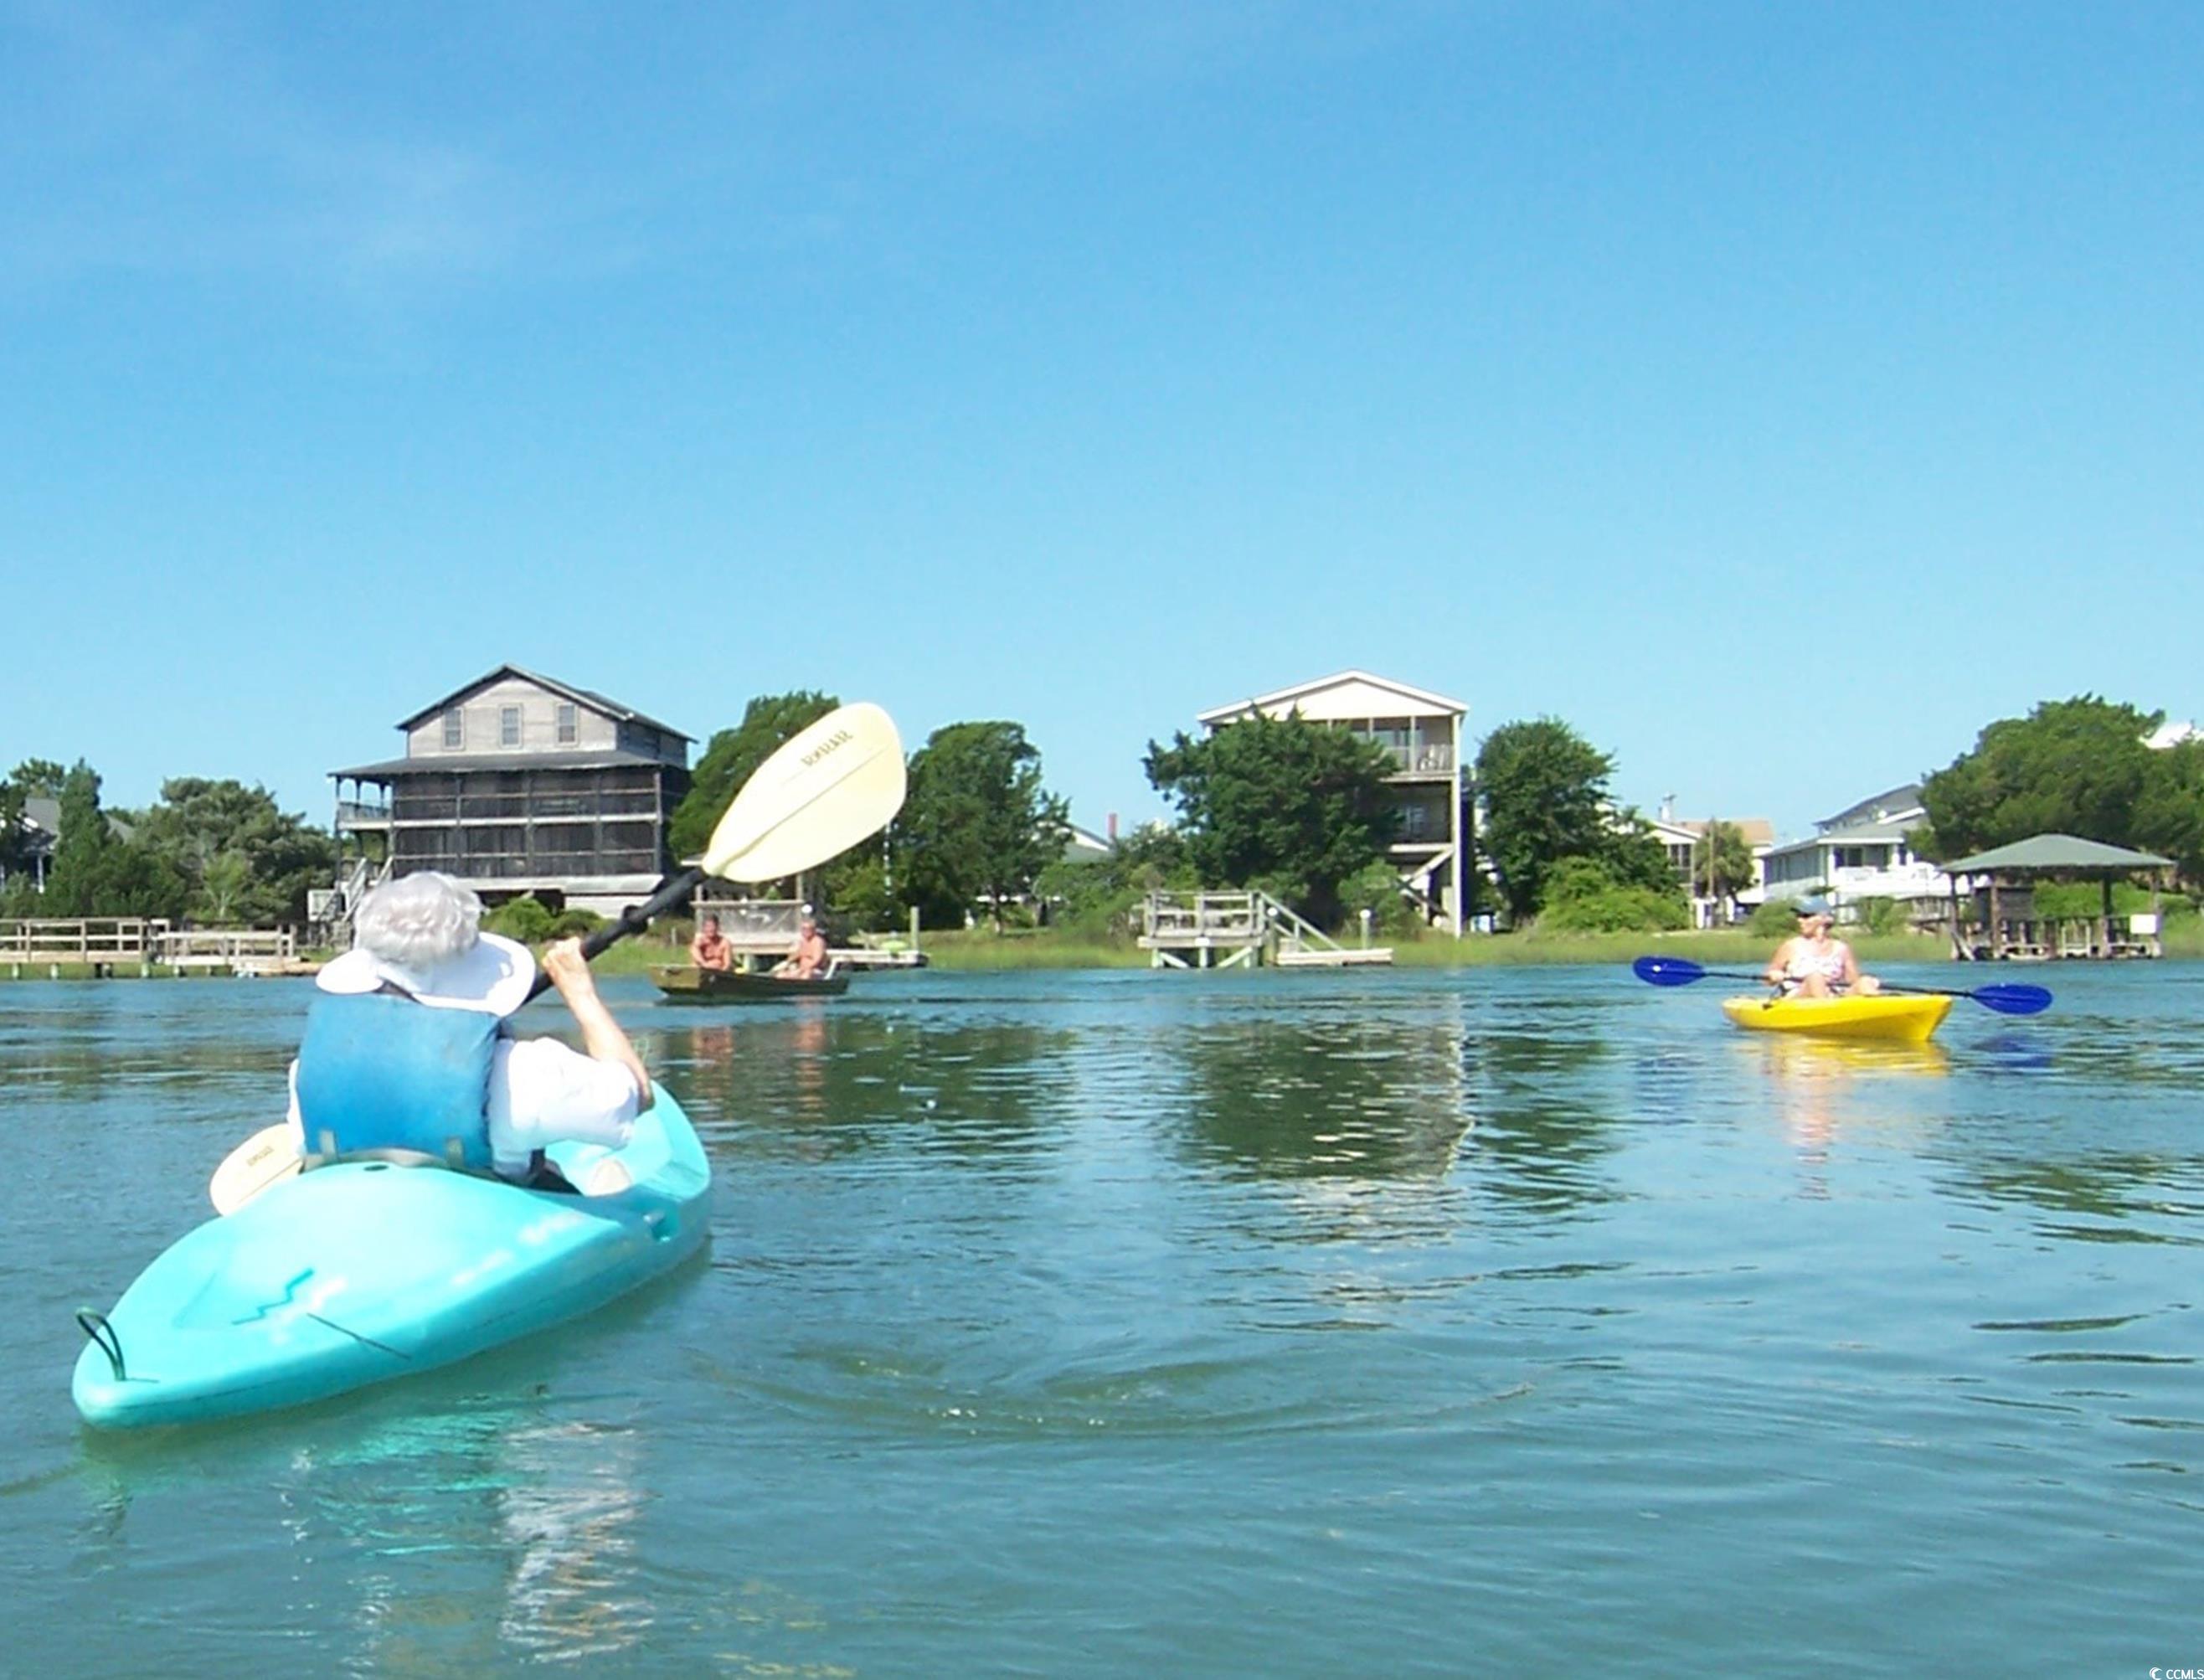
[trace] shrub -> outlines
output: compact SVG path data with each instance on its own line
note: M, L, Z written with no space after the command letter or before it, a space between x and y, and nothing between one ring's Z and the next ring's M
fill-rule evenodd
M1754 909L1746 923L1748 930L1755 935L1771 939L1786 938L1797 933L1796 899L1770 899Z
M550 939L558 919L548 907L532 897L522 896L491 909L483 918L482 926L486 930L532 947Z
M1680 929L1689 925L1689 910L1680 892L1619 884L1601 862L1585 857L1561 860L1548 876L1545 900L1537 923L1541 929L1564 932L1624 932Z

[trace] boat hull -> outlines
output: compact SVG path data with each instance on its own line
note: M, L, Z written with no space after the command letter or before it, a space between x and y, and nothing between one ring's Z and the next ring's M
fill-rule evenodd
M1912 1043L1927 1042L1948 1014L1954 1000L1947 995L1878 994L1824 999L1739 997L1725 1000L1721 1007L1732 1023L1747 1030L1798 1033L1818 1036Z
M710 1169L693 1130L677 1103L661 1089L625 1149L560 1144L549 1153L578 1183L628 1175L625 1189L592 1196L536 1190L435 1167L340 1162L279 1183L232 1214L189 1232L146 1267L104 1320L122 1356L120 1372L98 1341L85 1347L75 1367L72 1395L86 1422L109 1429L193 1422L291 1406L447 1364L594 1310L673 1268L703 1244L708 1231Z
M839 995L849 989L850 977L846 972L803 979L731 971L704 971L690 967L662 967L654 970L654 980L668 1001L687 1003L749 1003L785 1001L794 998Z

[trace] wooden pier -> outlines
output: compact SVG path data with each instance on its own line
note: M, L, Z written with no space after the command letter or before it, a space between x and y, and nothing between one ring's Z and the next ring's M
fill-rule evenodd
M64 966L89 969L95 977L110 977L133 971L145 977L159 969L178 974L201 972L246 976L311 974L319 965L299 958L295 935L289 929L178 929L164 918L89 918L0 919L0 964L14 979L41 968L56 978Z
M1260 966L1265 960L1279 967L1322 968L1390 965L1394 952L1388 947L1344 947L1267 893L1252 892L1152 893L1145 899L1140 947L1149 952L1152 968L1200 969Z

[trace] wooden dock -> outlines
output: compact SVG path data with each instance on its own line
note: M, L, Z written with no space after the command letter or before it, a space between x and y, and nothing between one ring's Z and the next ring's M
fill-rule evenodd
M1394 952L1388 947L1344 947L1267 893L1252 892L1152 893L1145 899L1140 947L1150 952L1152 968L1201 969L1259 966L1266 961L1283 968L1330 968L1391 965Z
M174 928L165 918L86 918L0 919L0 964L14 979L42 968L53 978L65 967L89 969L95 977L111 977L133 971L148 977L158 968L178 975L197 972L247 976L312 974L319 966L298 956L295 935L289 929L204 929Z

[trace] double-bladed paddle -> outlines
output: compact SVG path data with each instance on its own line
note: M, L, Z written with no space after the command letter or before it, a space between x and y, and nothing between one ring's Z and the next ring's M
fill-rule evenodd
M701 864L669 877L649 899L585 938L581 951L588 960L682 904L708 876L747 883L779 879L818 866L878 832L895 816L905 796L906 772L900 737L886 712L876 704L862 703L837 709L791 738L766 760L739 790L712 834ZM210 1184L210 1196L218 1214L226 1214L303 1166L287 1123L279 1123L246 1140L222 1162ZM540 971L528 996L532 999L551 985L549 976Z
M1884 982L1880 989L1887 993L1941 995L1969 999L1996 1012L2016 1016L2035 1015L2048 1008L2053 1001L2053 994L2042 987L2017 983L2000 983L1971 989L1943 988L1898 985ZM1709 977L1767 984L1765 975L1709 970L1694 962L1680 958L1646 956L1638 959L1631 966L1638 979L1659 987L1680 987Z

